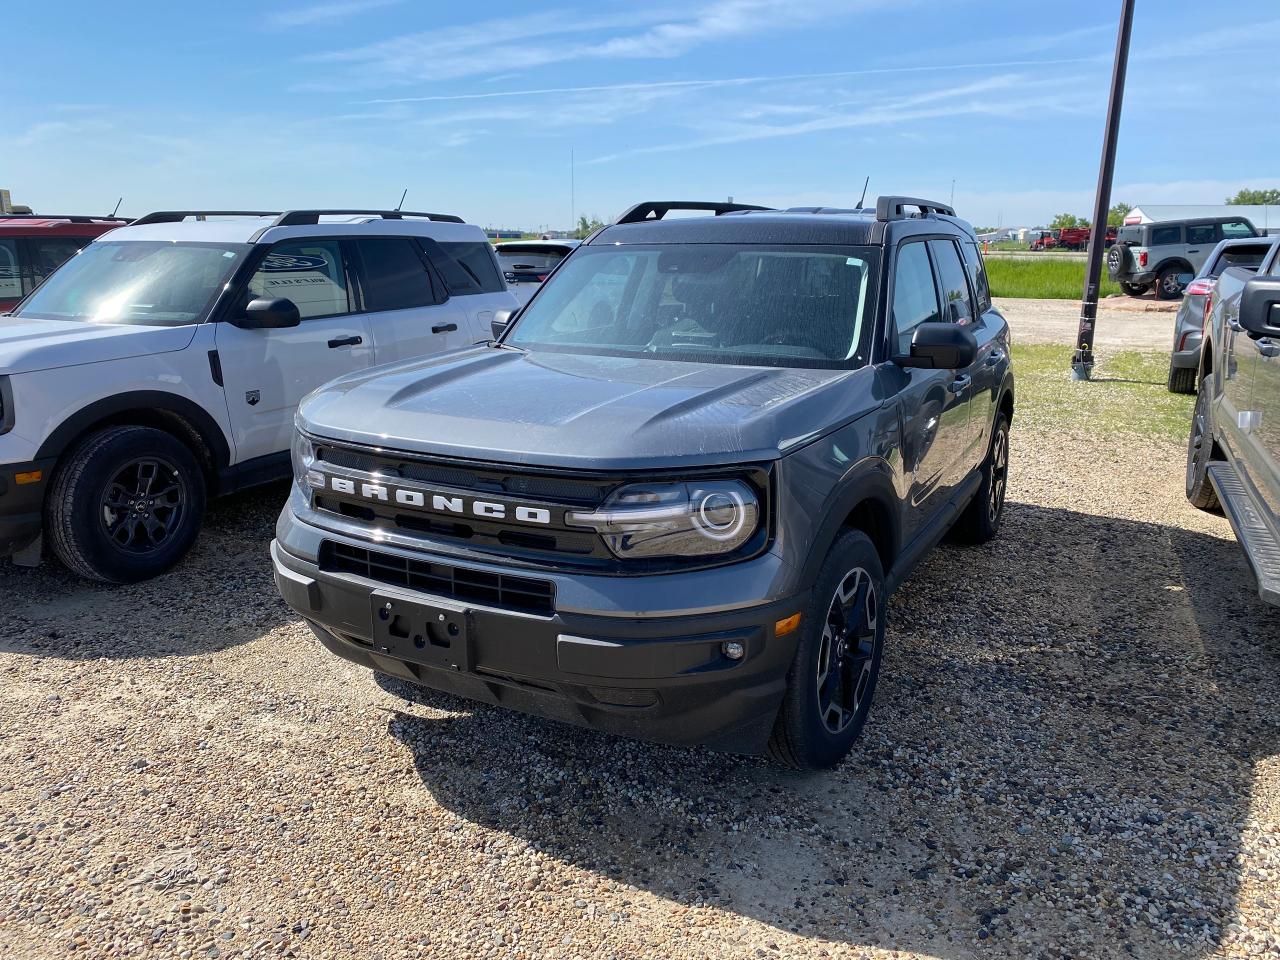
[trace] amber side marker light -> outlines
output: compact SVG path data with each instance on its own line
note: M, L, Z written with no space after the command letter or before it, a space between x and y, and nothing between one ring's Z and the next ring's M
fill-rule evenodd
M786 618L776 621L775 626L775 636L783 636L791 633L798 629L801 622L802 613L796 613Z
M15 483L18 485L27 485L40 482L44 473L40 470L34 471L15 473Z

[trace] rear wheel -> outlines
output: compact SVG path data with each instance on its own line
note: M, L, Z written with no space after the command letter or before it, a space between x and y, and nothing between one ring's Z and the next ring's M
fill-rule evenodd
M1168 379L1168 390L1174 393L1191 394L1196 391L1197 370L1193 368L1178 367L1171 364Z
M1119 285L1125 294L1132 297L1140 297L1147 293L1150 289L1150 284L1136 284L1123 281L1119 281Z
M72 571L89 579L117 583L137 582L158 575L176 564L193 544L202 520L206 493L203 475L190 449L165 431L139 426L115 426L89 435L73 449L56 474L46 505L46 526L55 555Z
M862 531L850 530L842 534L831 548L804 615L800 640L787 678L787 687L767 749L772 760L798 769L817 769L835 766L848 754L866 721L877 681L883 648L887 598L879 555L869 538Z
M1218 498L1206 471L1213 459L1214 439L1210 386L1202 380L1198 394L1189 434L1186 469L1186 496L1193 506L1205 510L1215 510L1219 508Z
M965 544L981 544L993 539L998 531L1006 495L1009 458L1009 420L1004 411L997 413L988 454L980 469L982 481L978 491L955 523L951 531L952 539Z

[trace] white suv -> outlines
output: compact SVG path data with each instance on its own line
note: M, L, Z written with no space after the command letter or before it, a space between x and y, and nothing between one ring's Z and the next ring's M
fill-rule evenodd
M305 394L341 375L388 362L437 354L489 339L496 313L517 307L482 229L453 216L395 211L309 210L282 213L171 211L150 214L86 246L0 321L0 553L26 565L39 562L44 538L67 567L88 578L127 583L156 575L176 563L191 546L200 526L206 498L288 475L294 411Z

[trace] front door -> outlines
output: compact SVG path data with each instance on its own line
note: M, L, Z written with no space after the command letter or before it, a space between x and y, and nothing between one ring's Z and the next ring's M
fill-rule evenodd
M911 478L904 540L908 541L946 505L964 473L961 465L968 427L971 383L964 383L965 371L901 368L905 381L898 392L902 414L904 470ZM912 241L899 246L893 270L891 318L891 349L895 355L908 355L915 330L921 323L941 321L943 316L927 244L923 241Z
M997 332L997 325L986 326L981 311L977 308L957 243L951 239L935 239L928 242L937 272L944 308L943 319L965 327L974 335L980 346L974 361L967 369L956 371L949 388L960 398L968 401L967 416L955 442L958 456L954 483L960 483L985 457L986 428L994 401L989 382L991 370L985 364L992 355L993 341ZM985 386L987 391L980 396L980 389Z
M1242 438L1242 446L1249 461L1248 469L1255 488L1268 507L1272 523L1280 517L1280 338L1262 338L1255 340L1242 332L1239 336L1242 349L1245 341L1251 345L1256 354L1253 364L1253 375L1249 403L1251 423L1247 438ZM1271 273L1280 277L1280 263L1271 268Z
M261 297L290 299L298 306L302 319L299 327L262 330L240 329L230 322L219 322L215 340L238 462L286 450L290 447L295 409L306 394L338 376L371 366L374 354L372 340L365 316L354 312L350 265L341 242L335 239L286 240L272 246L251 278L237 306L240 311L250 300Z

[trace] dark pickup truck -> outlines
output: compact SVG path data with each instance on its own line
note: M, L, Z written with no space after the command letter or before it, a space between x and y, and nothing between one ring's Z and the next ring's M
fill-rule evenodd
M296 481L271 546L279 590L331 652L383 673L484 701L624 735L756 753L802 768L834 765L850 750L870 707L882 655L888 595L944 535L977 544L995 536L1003 509L1014 396L1006 321L993 306L972 228L941 203L882 196L874 209L770 209L734 204L667 202L642 203L574 249L516 317L495 319L495 343L346 376L315 393L301 406L294 455ZM712 215L667 218L673 208Z

